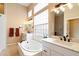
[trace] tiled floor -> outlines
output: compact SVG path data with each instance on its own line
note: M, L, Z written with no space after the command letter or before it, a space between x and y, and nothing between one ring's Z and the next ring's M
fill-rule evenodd
M8 37L7 44L8 44L6 48L6 49L1 52L0 51L0 56L19 56L18 47L16 46L18 46L17 42L20 42L20 37L11 37L13 38Z
M0 55L5 56L19 56L17 45L18 44L11 44L13 45L8 45L6 49L3 51L2 52Z

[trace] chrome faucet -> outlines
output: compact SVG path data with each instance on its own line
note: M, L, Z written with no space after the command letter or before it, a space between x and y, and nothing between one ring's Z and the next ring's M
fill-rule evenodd
M49 35L45 34L44 33L43 38L47 38L48 36Z
M27 43L29 43L28 40Z

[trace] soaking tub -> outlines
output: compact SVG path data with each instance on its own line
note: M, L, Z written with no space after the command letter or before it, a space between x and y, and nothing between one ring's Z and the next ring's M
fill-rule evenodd
M42 49L42 44L39 42L35 40L31 40L29 41L24 41L20 44L23 49L27 51L31 51L29 52L34 51L41 51Z
M33 33L28 33L27 36L25 35L25 38L23 37L23 40L26 40L21 42L21 43L18 43L19 48L17 49L21 51L23 55L27 55L27 56L30 55L31 56L31 55L35 55L42 51L42 43L37 40L36 40L37 38L35 39L33 38ZM42 39L39 37L39 39ZM26 33L25 34L26 34Z
M42 48L42 44L35 40L30 40L32 41L27 42L29 41L23 41L22 43L18 43L18 49L20 56L41 56Z

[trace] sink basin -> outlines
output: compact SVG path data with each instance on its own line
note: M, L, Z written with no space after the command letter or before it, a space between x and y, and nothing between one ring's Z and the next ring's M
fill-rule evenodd
M73 42L69 42L60 40L55 40L55 42L56 42L63 45L68 46L73 46L75 44Z

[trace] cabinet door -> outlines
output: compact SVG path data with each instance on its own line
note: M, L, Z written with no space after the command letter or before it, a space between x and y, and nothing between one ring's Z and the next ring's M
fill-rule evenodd
M52 54L56 54L56 51L59 55L60 53L60 57L62 55L63 56L79 56L79 53L69 49L56 45L52 44L51 48L52 46L51 50L52 48L53 50Z
M50 49L49 48L44 46L43 48L42 55L43 56L50 56Z
M54 50L51 50L51 56L62 56L64 55Z

